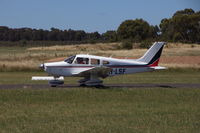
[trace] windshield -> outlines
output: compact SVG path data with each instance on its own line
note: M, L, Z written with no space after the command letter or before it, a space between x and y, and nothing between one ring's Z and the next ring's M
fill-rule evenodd
M65 62L70 63L68 64L72 64L72 63L75 58L75 56L72 56L70 57L66 59L65 58Z

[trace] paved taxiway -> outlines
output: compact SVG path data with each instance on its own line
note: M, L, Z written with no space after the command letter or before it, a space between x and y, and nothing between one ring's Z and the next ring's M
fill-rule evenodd
M200 90L200 84L184 84L174 83L172 84L104 84L104 86L98 87L96 88L109 88L107 89L112 88L153 88L157 87L164 88L199 88ZM13 85L9 84L2 84L1 86L0 84L0 89L17 89L22 88L27 89L25 88L36 89L40 89L53 88L51 87L47 84L11 84ZM65 84L57 87L61 88L72 88L81 87L77 84Z

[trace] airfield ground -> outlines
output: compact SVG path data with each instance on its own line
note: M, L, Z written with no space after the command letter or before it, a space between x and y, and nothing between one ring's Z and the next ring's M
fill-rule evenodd
M32 133L41 132L48 133L63 132L114 132L118 133L125 132L137 132L142 133L146 132L153 133L157 132L184 133L199 133L200 129L200 86L200 62L198 62L200 55L200 50L199 46L195 46L185 45L181 50L177 44L177 47L169 45L165 50L161 59L161 63L165 66L171 67L167 70L155 72L142 73L133 75L125 75L104 79L105 84L122 84L126 85L133 84L137 87L132 87L128 86L124 87L90 88L86 87L67 87L68 83L76 86L76 81L80 78L65 78L65 86L54 88L49 88L46 81L31 81L31 76L46 75L44 72L35 69L40 62L55 58L61 58L78 52L74 48L80 46L73 46L75 51L57 47L57 50L49 48L50 50L39 47L44 50L22 47L1 47L0 52L0 69L1 67L0 78L0 132L5 133L9 132L18 133L23 133L28 132ZM94 54L100 55L104 54L108 56L113 54L115 58L123 55L129 58L138 57L146 51L144 49L132 50L102 50L94 51L93 49ZM40 87L34 88L28 87L28 85L41 85L47 87ZM5 85L18 86L14 88L7 88ZM86 53L89 51L84 51L84 47L82 47L82 53ZM176 85L176 84L184 86L170 86L170 84ZM192 87L194 85L198 86Z
M144 73L132 75L122 76L109 78L105 80L105 84L117 84L121 83L126 85L131 83L140 86L136 87L113 87L99 88L77 87L72 88L67 86L68 83L75 85L77 78L65 78L66 85L61 87L51 88L47 86L47 82L42 81L31 81L30 79L32 75L45 75L45 72L1 72L0 77L0 86L5 86L8 84L18 86L15 88L0 88L0 131L3 132L23 133L28 132L32 133L39 132L49 133L60 132L109 132L114 132L118 133L125 132L140 132L138 133L148 132L152 133L159 132L166 132L175 133L179 132L184 133L198 133L200 130L200 87L198 86L192 87L192 85L200 83L200 75L198 69L170 69L165 71ZM191 85L191 87L185 86L173 87L168 84L183 84ZM165 86L149 86L141 87L143 83L154 85L165 84ZM37 88L32 88L27 85L21 86L18 84L32 84L37 86ZM45 87L40 88L41 85Z
M71 89L65 88L54 88L50 89L6 89L0 90L0 132L5 133L9 132L16 133L27 133L25 132L33 133L40 132L44 133L67 132L85 132L89 133L98 132L112 132L119 133L123 132L130 133L135 132L142 133L147 132L151 133L160 132L175 133L179 132L184 133L198 133L200 130L200 118L199 120L200 112L200 89L182 88L144 88L140 89L134 88L119 88L105 89L83 88L75 88Z

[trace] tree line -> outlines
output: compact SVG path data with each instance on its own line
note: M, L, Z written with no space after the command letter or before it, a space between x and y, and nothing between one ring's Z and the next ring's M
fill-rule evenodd
M146 21L142 19L126 20L120 24L117 30L109 31L101 34L97 32L88 33L83 30L74 30L70 29L66 30L61 30L56 28L52 28L49 30L38 29L26 28L11 28L4 26L0 26L0 41L19 41L23 40L28 41L56 41L81 42L114 42L128 40L132 42L140 42L145 40L152 41L158 40L174 42L196 43L200 43L200 11L195 12L194 10L190 9L186 9L175 12L171 18L165 18L161 20L159 26L155 25L155 26L151 25Z
M51 28L51 30L45 30L41 29L37 30L37 29L26 28L12 29L5 26L0 26L0 40L3 41L18 41L22 40L33 41L77 41L92 40L96 40L100 39L101 35L97 32L89 33L84 32L86 31L80 30L71 30L73 29L66 30L62 30L55 28Z

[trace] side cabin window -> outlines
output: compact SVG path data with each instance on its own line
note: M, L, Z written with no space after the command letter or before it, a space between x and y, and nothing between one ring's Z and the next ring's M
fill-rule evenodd
M89 59L87 58L77 57L75 63L76 64L89 64Z
M103 65L107 65L111 63L108 61L103 60Z
M100 60L98 59L92 59L91 57L91 65L99 65L100 64Z

